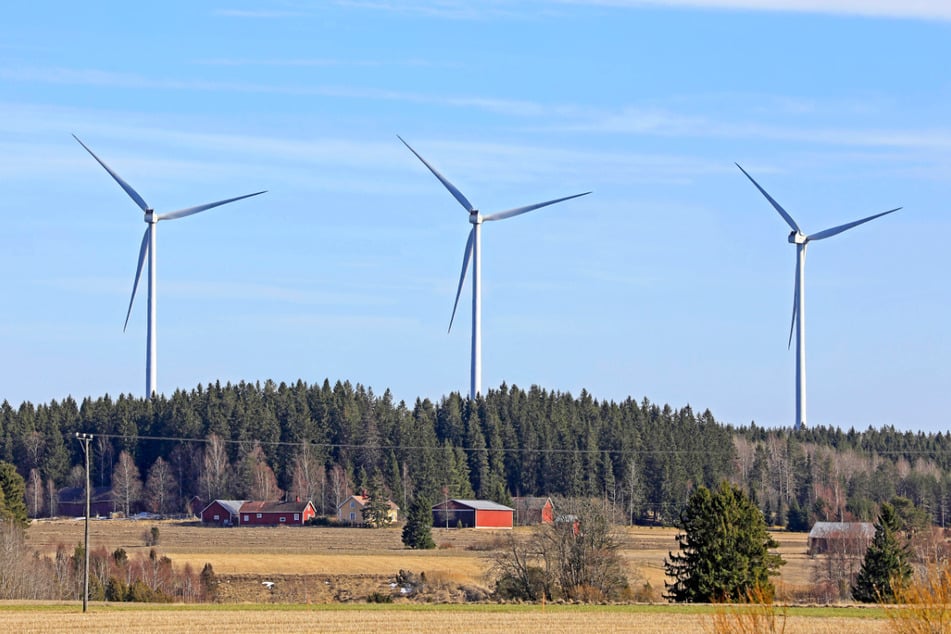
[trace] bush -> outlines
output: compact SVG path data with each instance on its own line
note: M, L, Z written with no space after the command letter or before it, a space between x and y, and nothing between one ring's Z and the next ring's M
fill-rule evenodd
M367 603L393 603L393 598L390 594L379 592L372 592L367 598Z
M906 585L896 584L894 600L904 605L897 607L884 607L892 630L900 634L913 634L951 631L951 562L946 561L939 565L930 565Z

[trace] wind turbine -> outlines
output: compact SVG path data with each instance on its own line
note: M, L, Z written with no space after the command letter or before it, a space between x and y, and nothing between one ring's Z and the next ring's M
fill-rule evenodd
M150 399L157 390L157 353L156 326L157 321L156 284L156 235L157 223L161 220L172 220L192 215L219 206L261 194L266 192L262 191L158 215L131 186L126 182L94 153L74 133L73 137L112 177L142 210L147 226L142 240L133 287L123 331L127 326L143 266L148 254L148 303L146 369L146 397Z
M898 211L901 207L882 212L862 219L844 224L809 235L803 233L793 218L740 166L737 162L737 166L772 205L792 230L788 238L789 243L797 245L797 257L792 316L788 347L791 347L793 331L795 329L797 346L796 357L796 416L794 429L806 428L806 379L805 348L804 269L807 243L828 238L885 215Z
M469 221L472 225L465 248L460 278L449 327L450 332L470 261L473 269L472 292L472 329L470 397L474 400L481 391L481 226L483 222L501 220L526 213L543 207L589 194L590 192L583 193L516 208L483 216L459 190L421 156L404 140L398 136L400 140L433 174L463 207L469 214Z

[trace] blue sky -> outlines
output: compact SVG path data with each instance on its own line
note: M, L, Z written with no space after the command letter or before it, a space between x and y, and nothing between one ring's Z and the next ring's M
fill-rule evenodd
M351 380L406 400L468 391L469 286L452 333L446 333L469 224L465 212L395 137L399 133L486 213L590 190L593 195L483 227L484 387L512 384L692 406L733 424L792 425L794 353L787 348L795 256L784 222L732 163L740 162L810 233L898 206L904 210L810 247L806 266L809 423L947 431L951 341L946 337L951 189L951 5L941 0L458 1L352 2L165 2L155 7L133 3L13 3L0 23L0 297L0 397L13 403L144 391L145 295L141 288L126 333L122 329L144 223L139 209L69 135L75 133L160 212L266 189L269 194L158 226L158 386L166 394L216 380Z

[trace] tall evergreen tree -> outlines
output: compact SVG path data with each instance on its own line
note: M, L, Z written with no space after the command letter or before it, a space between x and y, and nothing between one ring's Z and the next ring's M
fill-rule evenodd
M665 573L675 581L667 585L667 598L679 602L737 601L746 599L750 592L757 590L771 597L774 590L770 577L778 574L778 567L784 563L780 556L769 551L779 546L768 533L762 512L740 489L724 481L714 492L702 486L693 494L681 515L679 525L684 532L676 537L681 554L669 554L665 562Z
M852 591L853 599L864 602L890 602L894 600L896 587L907 583L911 575L911 570L906 549L900 540L899 532L901 528L901 521L891 504L883 503L879 517L875 527L875 534L872 542L867 551Z
M0 460L0 520L10 519L16 525L24 527L29 523L25 499L25 483L13 464Z
M429 549L436 548L431 531L433 519L432 512L432 505L429 499L418 495L413 501L408 512L406 522L402 531L402 543L411 549Z

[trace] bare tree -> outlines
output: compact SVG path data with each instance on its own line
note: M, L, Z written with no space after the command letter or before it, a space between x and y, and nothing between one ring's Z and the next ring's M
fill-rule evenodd
M45 446L45 439L42 433L34 430L26 434L23 439L23 445L27 457L28 463L31 468L35 468L39 467L41 455Z
M296 456L294 462L292 493L295 497L303 501L313 501L323 511L323 492L326 486L326 473L323 467L308 446L304 444Z
M630 524L634 524L640 505L642 494L641 480L636 459L632 457L627 461L623 483L626 502L627 518Z
M495 554L493 570L496 581L496 590L500 597L533 600L564 597L584 601L614 600L624 596L630 584L622 557L619 552L620 544L601 505L593 500L561 500L557 505L564 513L561 521L537 527L529 537L523 538L513 534L506 539L506 544Z
M149 470L146 482L146 499L148 507L152 512L162 514L168 513L172 507L177 486L170 464L159 456Z
M200 479L200 494L205 501L210 501L226 496L230 467L224 442L221 437L212 433L207 440Z
M142 483L140 473L131 455L126 451L121 451L119 459L113 470L112 485L112 494L115 504L121 508L126 516L130 514L133 504L140 499L142 492Z
M54 517L58 512L57 499L57 489L54 481L52 478L48 478L46 482L46 493L48 501L47 508L49 518L50 517Z
M42 513L44 509L44 488L39 469L33 467L29 473L26 485L25 495L28 513L32 517L39 517Z
M329 478L330 488L334 501L334 512L349 494L350 489L346 472L339 464L335 464L330 468Z
M273 471L267 462L266 456L259 443L255 442L251 450L245 458L245 470L247 479L246 486L250 498L257 500L275 500L280 498L284 492L277 486L277 480Z

